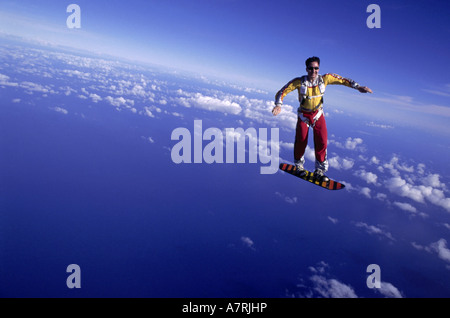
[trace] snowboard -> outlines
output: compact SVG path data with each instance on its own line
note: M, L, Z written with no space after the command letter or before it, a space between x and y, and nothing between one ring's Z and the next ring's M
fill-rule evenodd
M279 167L280 169L281 170L292 175L321 187L330 190L339 190L345 188L345 185L339 182L335 181L330 178L330 180L326 182L322 182L318 180L314 177L314 173L306 170L306 174L304 176L300 176L297 169L295 165L285 163L281 163Z

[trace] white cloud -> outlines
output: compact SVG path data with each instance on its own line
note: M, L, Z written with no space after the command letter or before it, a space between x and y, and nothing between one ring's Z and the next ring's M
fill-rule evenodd
M275 194L286 202L290 204L294 204L298 202L298 198L296 197L290 197L279 192L275 192Z
M34 92L47 93L51 92L50 88L48 87L49 86L45 87L43 85L31 82L27 82L21 82L19 86L29 92Z
M447 198L442 190L434 188L430 186L418 185L411 184L406 181L400 177L394 177L385 181L385 185L391 192L396 194L400 196L409 198L417 202L425 203L425 199L434 204L443 208L450 213L450 198Z
M71 95L71 93L74 93L78 92L74 89L68 86L64 87L59 88L65 90L64 93L67 96Z
M254 243L252 239L248 237L244 236L243 235L240 239L243 244L247 247L253 249L254 249Z
M295 129L297 124L298 116L296 112L294 111L294 107L285 103L282 107L282 110L280 114L276 116L271 115L271 110L273 106L273 101L266 101L265 105L257 112L264 116L270 122L274 122L278 125L281 125L290 129ZM253 114L250 108L246 117L252 118Z
M377 183L378 176L375 174L371 172L368 172L364 170L359 170L355 172L354 175L357 176L368 183L376 185Z
M400 176L401 172L413 173L414 171L414 166L409 166L405 164L400 163L400 158L396 155L394 154L389 162L386 163L381 166L379 166L379 170L384 173L384 169L386 169L394 176Z
M118 98L114 98L110 96L107 96L105 99L107 102L114 106L119 107L124 104L125 104L126 101L125 100L123 97Z
M305 289L300 292L291 294L290 296L309 297L339 298L358 298L352 286L346 284L335 278L330 278L327 272L330 268L326 262L322 261L315 266L310 266L308 268L312 274L306 282L301 278L299 278L301 283L296 286Z
M355 292L352 287L341 282L335 279L327 279L326 277L318 275L314 275L310 277L310 279L314 285L313 289L321 296L327 298L357 298Z
M136 96L138 96L144 98L148 95L147 94L143 86L139 85L140 84L135 84L131 90L130 89L129 94Z
M424 246L419 244L415 242L412 242L411 245L417 250L423 251L422 250L427 252L430 253L432 252L432 249L428 246Z
M176 112L172 112L171 114L176 117L183 117L183 114Z
M393 155L393 156L389 162L389 163L384 164L383 167L389 170L390 170L392 175L397 176L399 175L399 170L404 172L408 172L410 173L414 172L414 167L412 166L407 166L406 164L402 164L400 163L400 159L397 155Z
M52 107L54 108L50 108L55 111L63 114L66 115L68 114L68 110L65 109L60 107Z
M77 70L63 70L63 71L67 76L71 77L76 76L74 77L78 77L82 79L90 79L91 74L89 73L82 72Z
M284 142L280 140L279 144L281 148L282 147L285 148L289 150L293 150L294 148L294 143Z
M110 96L106 96L108 97L105 97L105 100L113 106L118 107L125 106L130 107L134 105L134 101L129 99L125 99L123 96L114 98Z
M374 127L384 129L393 129L394 127L394 126L386 124L382 124L374 123L372 120L372 122L365 124L370 127Z
M413 206L411 204L407 203L397 202L397 201L393 203L394 205L403 210L408 212L415 213L417 212L417 209Z
M412 111L418 113L435 115L439 116L450 117L450 107L445 106L423 103L414 100L414 98L410 96L395 95L389 94L384 94L388 97L367 96L365 100L369 100L393 106L400 106L395 108L403 110L406 109L410 112Z
M251 98L244 95L236 95L216 90L210 89L205 92L201 93L188 92L182 89L177 89L174 93L178 96L172 99L173 103L188 107L195 107L215 111L220 111L225 113L229 113L242 116L253 121L275 127L286 127L294 130L297 122L297 115L292 106L285 104L282 108L282 112L276 117L272 115L271 111L273 107L273 101Z
M380 284L380 288L375 288L376 291L380 293L386 297L391 298L403 298L403 296L401 292L393 285L390 283L381 281Z
M384 193L376 193L378 194L374 197L377 199L381 201L385 201L387 199L387 195Z
M431 244L431 249L435 251L441 259L447 262L450 262L450 249L447 248L447 242L446 240L442 238L436 242Z
M313 273L317 273L324 274L329 267L330 267L330 265L323 261L319 261L316 266L309 266L308 269Z
M445 187L445 184L441 183L440 180L440 176L437 174L430 174L428 175L422 179L421 179L423 184L426 186L428 186L436 188L441 188Z
M6 75L2 74L0 74L0 85L6 86L15 87L19 86L19 84L14 82L10 82L10 77Z
M0 83L8 82L9 81L10 77L6 75L0 73Z
M425 195L428 201L429 201L434 204L443 208L448 212L450 212L450 198L447 198L442 190L436 189L430 189L430 187L427 187L427 190Z
M368 234L372 235L376 235L385 237L389 239L390 240L395 240L392 235L392 234L388 232L383 230L378 227L372 225L368 225L367 223L362 222L358 222L354 225L359 228L363 228Z
M369 163L371 163L377 165L381 162L380 161L377 157L373 156L372 156L369 161Z
M196 93L187 97L181 97L177 98L178 102L182 105L186 107L195 107L212 111L217 111L227 113L235 114L239 114L242 110L241 106L237 103L229 100L230 99L220 99L213 97L209 96L205 96L200 93Z
M337 224L338 223L338 219L330 217L331 216L328 216L328 220L330 220L330 222L334 223L332 224Z
M331 167L338 170L348 170L352 168L353 168L355 162L354 161L354 160L347 158L342 158L339 156L335 156L328 159L330 167ZM315 161L315 156L314 159Z
M94 103L98 103L97 102L102 100L102 99L99 95L92 93L88 96L92 99L92 100Z
M336 145L339 148L351 150L353 150L357 149L357 147L363 143L363 139L359 138L360 137L354 138L348 137L344 143L342 145L342 143L337 141L331 140L329 142Z
M154 84L152 84L151 87L152 90L157 91L161 91L161 88L158 86Z
M436 253L438 257L448 263L450 263L450 250L447 246L447 240L443 238L442 238L438 240L438 241L425 246L417 243L416 242L412 242L411 244L416 250L423 251L430 253Z
M144 108L143 112L140 113L142 113L146 116L151 117L149 118L153 118L155 117L153 113L152 113L150 108L148 107L144 107Z
M363 143L363 140L360 138L356 138L352 139L350 136L346 141L345 144L345 148L348 149L352 150L356 149L357 146Z
M450 84L444 84L446 85L441 85L441 87L439 87L432 89L422 89L422 91L435 95L440 96L446 97L450 97Z
M305 158L309 160L310 161L315 162L315 153L313 149L311 147L307 146L305 150L305 155L304 153Z
M419 163L417 166L417 172L422 175L425 173L425 169L426 165L422 163Z
M155 141L152 137L149 137L141 136L141 139L152 144L156 142Z
M409 198L417 202L424 203L424 199L423 190L424 186L420 186L418 187L407 183L405 180L398 176L399 177L393 177L385 181L385 185L391 192L396 194L400 196Z
M367 187L364 187L360 189L359 192L362 195L370 199L371 197L371 189Z

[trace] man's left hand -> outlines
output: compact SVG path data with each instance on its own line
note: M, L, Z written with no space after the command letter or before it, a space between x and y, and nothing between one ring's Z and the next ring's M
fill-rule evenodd
M371 89L365 86L361 86L359 87L358 88L359 92L364 93L373 93Z

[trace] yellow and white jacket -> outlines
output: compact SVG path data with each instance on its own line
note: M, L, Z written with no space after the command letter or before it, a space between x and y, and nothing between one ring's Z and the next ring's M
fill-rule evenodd
M309 113L321 110L323 106L323 96L327 85L344 85L355 89L359 88L359 84L352 80L347 78L344 78L336 74L329 73L322 76L318 75L315 81L311 82L306 75L301 77L296 78L287 83L275 96L275 104L280 107L284 98L287 94L297 89L299 98L300 106L298 109L299 116L303 112Z

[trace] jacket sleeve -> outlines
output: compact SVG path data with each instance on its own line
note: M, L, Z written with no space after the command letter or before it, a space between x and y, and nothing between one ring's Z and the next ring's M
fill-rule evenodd
M281 106L284 98L287 94L300 87L302 83L301 78L295 78L286 84L282 89L278 91L275 97L275 105L277 106Z
M351 79L342 77L342 76L336 74L328 73L323 76L325 86L326 85L342 85L356 89L360 86L358 83Z

